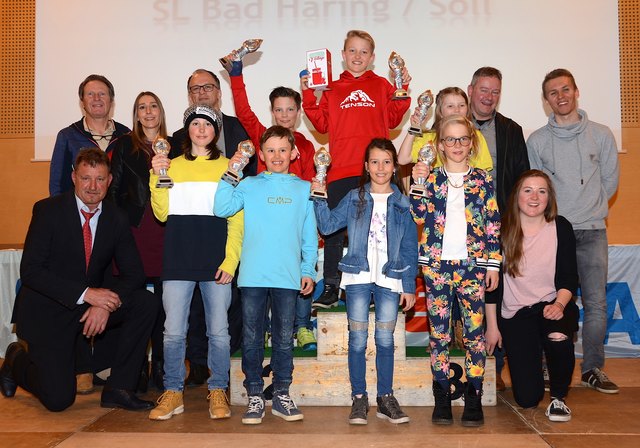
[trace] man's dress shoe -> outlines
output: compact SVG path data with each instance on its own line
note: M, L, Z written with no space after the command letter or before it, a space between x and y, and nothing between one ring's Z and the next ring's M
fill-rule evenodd
M17 388L17 384L13 376L12 370L15 359L19 354L25 352L24 346L19 342L12 342L7 348L4 361L2 366L0 369L0 390L3 396L9 398L14 396Z
M113 389L106 386L103 390L101 398L101 407L106 408L121 408L126 410L137 411L149 410L155 407L154 402L139 399L132 391L121 389Z

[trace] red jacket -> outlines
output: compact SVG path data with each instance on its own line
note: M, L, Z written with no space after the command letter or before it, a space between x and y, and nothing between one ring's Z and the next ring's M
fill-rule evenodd
M324 91L318 105L313 90L309 89L303 91L303 108L308 118L319 133L329 133L329 147L332 158L331 166L328 172L328 181L361 175L363 169L365 149L373 138L389 138L389 130L399 125L410 104L410 99L392 100L392 96L396 89L387 80L368 70L357 78L347 71L340 74L340 79L330 85L330 90Z
M261 123L250 107L242 74L239 76L230 76L232 93L237 117L248 134L255 146L256 152L260 150L259 145L260 140L264 132L267 128ZM304 180L310 181L315 175L315 168L313 162L313 158L315 151L313 144L301 133L294 131L295 144L300 154L299 158L292 161L289 168L289 172L294 174ZM258 162L257 173L265 171L266 167L263 161L256 155Z

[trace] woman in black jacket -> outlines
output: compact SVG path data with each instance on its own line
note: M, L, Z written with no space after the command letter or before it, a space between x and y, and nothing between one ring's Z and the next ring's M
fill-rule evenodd
M160 277L162 270L162 260L164 233L164 224L156 220L153 214L150 203L149 176L153 154L152 143L157 138L167 139L165 113L161 101L153 92L143 91L136 97L133 109L133 130L121 138L113 152L111 172L113 177L108 196L127 212L133 235L140 253L148 283L153 285L155 295L162 301L162 284ZM163 329L165 316L162 306L152 332L151 339L152 352L151 379L158 390L164 390L162 381L163 373ZM143 370L148 372L148 367L145 363Z
M549 177L540 170L529 170L522 174L515 185L502 218L503 279L500 283L500 293L492 296L497 298L493 304L490 296L486 298L487 329L486 334L487 350L490 354L496 346L505 345L515 401L524 408L536 407L544 396L544 383L542 369L542 354L544 350L550 378L551 401L545 413L550 421L569 421L572 413L565 403L575 364L573 337L578 328L578 309L572 298L578 283L575 240L571 224L563 217L558 215L554 189Z

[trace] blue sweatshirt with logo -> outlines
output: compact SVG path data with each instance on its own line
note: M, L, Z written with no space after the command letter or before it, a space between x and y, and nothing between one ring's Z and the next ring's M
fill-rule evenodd
M290 174L279 174L265 171L256 176L244 178L236 188L225 182L220 182L216 193L213 212L217 217L228 217L244 209L244 232L238 280L238 287L264 287L300 290L302 277L316 278L316 266L318 254L318 241L313 203L309 200L310 190L310 183Z

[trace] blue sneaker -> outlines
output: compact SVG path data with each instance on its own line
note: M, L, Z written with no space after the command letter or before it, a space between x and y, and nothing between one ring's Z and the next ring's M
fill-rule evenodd
M272 402L272 414L282 418L286 421L295 421L302 420L304 416L287 392L276 392L273 397Z
M264 398L260 395L249 395L249 401L247 411L243 414L242 421L243 424L261 424L263 419L265 415L265 403Z

